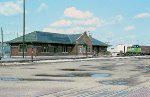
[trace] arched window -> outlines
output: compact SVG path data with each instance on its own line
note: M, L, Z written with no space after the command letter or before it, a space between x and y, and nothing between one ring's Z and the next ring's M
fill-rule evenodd
M43 47L42 45L42 52L49 52L49 50L47 49L49 49L48 45L44 45Z

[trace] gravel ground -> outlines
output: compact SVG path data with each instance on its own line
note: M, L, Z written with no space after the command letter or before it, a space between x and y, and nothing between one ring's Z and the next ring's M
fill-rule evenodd
M126 58L122 57L117 57L115 58L104 58L82 59L76 59L53 61L40 61L32 63L24 64L20 64L14 63L7 65L7 63L0 66L0 97L149 97L150 93L150 61L149 57L130 57Z

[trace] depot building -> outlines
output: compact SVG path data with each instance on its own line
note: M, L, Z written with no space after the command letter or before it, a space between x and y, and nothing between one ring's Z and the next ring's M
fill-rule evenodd
M82 34L61 34L48 32L36 31L35 31L30 33L24 36L25 37L24 46L23 43L23 36L16 38L12 40L7 42L10 45L11 49L11 56L22 56L23 50L24 50L25 57L26 56L31 56L32 54L35 56L48 56L65 55L92 55L94 51L97 55L101 54L105 54L107 51L107 47L110 46L92 37L85 32Z

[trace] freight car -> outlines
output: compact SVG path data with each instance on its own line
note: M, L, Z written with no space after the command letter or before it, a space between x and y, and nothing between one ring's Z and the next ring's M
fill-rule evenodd
M127 47L127 50L126 55L150 55L150 46L145 46L133 45L134 46Z
M150 46L140 46L141 48L141 54L144 55L150 55Z

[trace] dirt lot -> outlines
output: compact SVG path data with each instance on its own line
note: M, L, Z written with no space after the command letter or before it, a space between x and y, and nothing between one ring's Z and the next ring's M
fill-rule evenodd
M150 59L148 58L137 58L131 57L133 58L115 58L101 59L85 61L64 62L52 63L39 63L20 65L4 66L0 66L0 97L149 97L150 93Z

